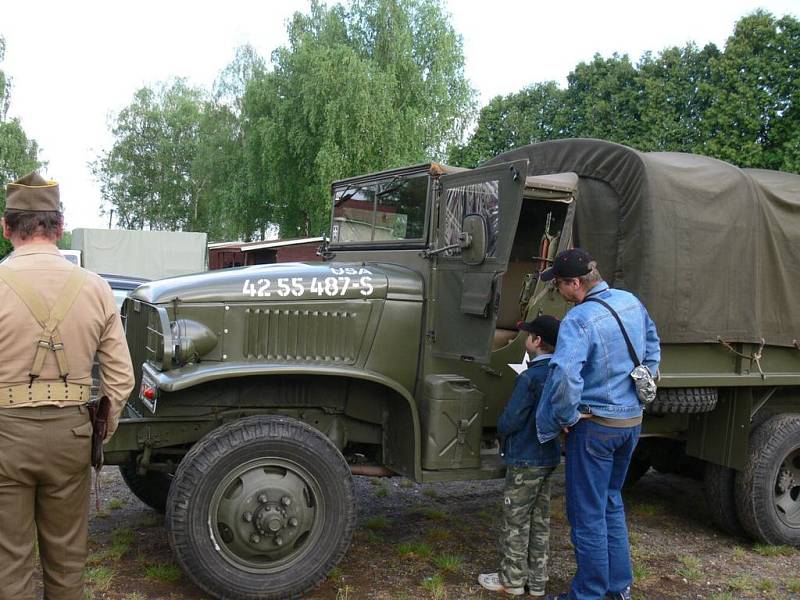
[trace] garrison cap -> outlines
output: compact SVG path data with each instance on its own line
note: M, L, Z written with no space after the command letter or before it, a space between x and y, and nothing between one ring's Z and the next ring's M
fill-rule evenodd
M11 183L6 185L6 210L27 211L35 211L39 212L48 211L61 212L59 187L57 182L46 180L34 171Z

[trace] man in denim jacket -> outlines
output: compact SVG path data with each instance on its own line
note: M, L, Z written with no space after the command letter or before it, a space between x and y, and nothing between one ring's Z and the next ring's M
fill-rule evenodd
M556 351L550 363L550 372L536 416L538 439L543 442L556 438L562 431L566 433L566 490L567 512L578 567L569 593L547 598L576 600L631 599L632 570L621 489L640 432L642 409L630 374L634 367L619 325L609 310L600 303L586 300L593 297L603 300L618 313L637 355L652 373L656 373L660 359L659 340L655 326L641 302L629 292L612 289L603 280L592 258L584 249L577 248L559 253L552 267L542 273L541 280L552 281L564 299L576 304L562 321Z

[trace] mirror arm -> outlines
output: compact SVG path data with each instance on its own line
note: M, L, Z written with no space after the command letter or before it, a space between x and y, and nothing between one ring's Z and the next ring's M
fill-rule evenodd
M469 233L461 232L458 237L459 241L458 243L439 248L432 250L425 249L419 254L424 258L428 258L446 251L456 249L465 249L471 247L472 239Z

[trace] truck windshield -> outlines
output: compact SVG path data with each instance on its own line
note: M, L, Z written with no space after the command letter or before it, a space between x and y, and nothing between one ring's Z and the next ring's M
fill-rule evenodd
M427 173L409 176L391 176L381 179L356 185L345 184L334 190L333 204L334 208L331 238L333 243L355 243L412 240L422 240L424 233L428 180Z

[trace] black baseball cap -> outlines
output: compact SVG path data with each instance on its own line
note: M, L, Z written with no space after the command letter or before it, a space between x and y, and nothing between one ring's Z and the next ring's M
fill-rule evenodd
M591 269L589 265L593 260L590 254L585 250L581 248L573 248L562 252L558 254L553 262L553 266L541 273L540 278L543 281L551 281L554 277L567 278L573 278L580 277L589 273Z
M541 337L544 342L554 347L556 344L560 323L559 319L549 315L541 315L528 322L519 322L518 329L528 332Z

